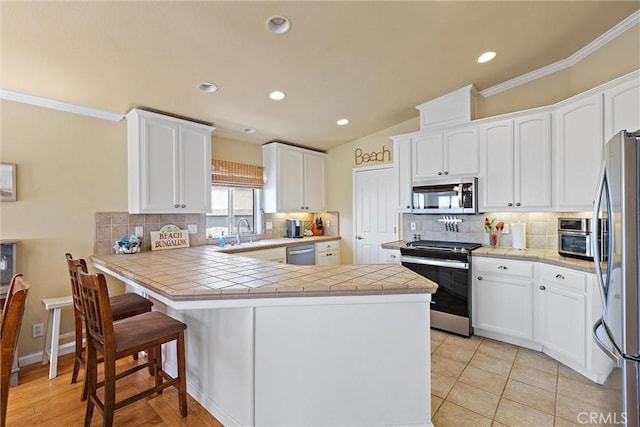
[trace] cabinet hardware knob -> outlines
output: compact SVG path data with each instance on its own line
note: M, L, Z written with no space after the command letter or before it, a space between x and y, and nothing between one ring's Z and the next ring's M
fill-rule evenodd
M446 171L445 170L444 175L448 175L448 171Z
M477 280L483 280L483 276L479 276L478 275Z
M186 208L186 206L187 205L183 204L182 203L181 208Z
M442 175L442 172L438 172L438 175Z
M304 206L301 206L301 209L304 210Z
M522 205L521 204L520 202L516 202L516 206L518 207Z
M545 289L546 291L546 287L542 285L538 287L540 288L539 289L544 291Z
M390 255L390 258L395 259L396 257L396 255Z
M497 269L503 270L507 270L508 268L507 266L501 265L497 267L499 268Z
M410 209L410 205L407 205L406 208L409 209Z
M435 301L431 301L430 304L434 305L437 303Z
M564 280L566 278L561 274L557 274L555 277L558 279Z
M175 204L174 207L175 208L179 208L179 204Z
M513 203L509 202L508 205L510 207L514 206L513 205Z

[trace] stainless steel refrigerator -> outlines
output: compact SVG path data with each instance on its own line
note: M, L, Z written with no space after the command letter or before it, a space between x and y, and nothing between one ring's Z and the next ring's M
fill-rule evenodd
M608 229L608 239L600 254L598 247L594 247L596 271L600 291L604 304L604 315L595 325L593 337L601 349L615 361L621 374L622 396L616 423L631 426L640 426L639 410L640 342L639 298L640 210L640 131L632 132L622 131L615 136L605 145L603 166L594 209L594 218L605 218L604 224ZM595 230L594 235L600 235L599 230Z

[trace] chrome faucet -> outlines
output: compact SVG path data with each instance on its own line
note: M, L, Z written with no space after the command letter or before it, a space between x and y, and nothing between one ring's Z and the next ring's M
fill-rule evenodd
M251 230L250 225L248 219L243 217L238 220L237 225L236 244L240 245L242 241L242 237L241 228L240 226L243 221L246 225L246 227L251 234Z

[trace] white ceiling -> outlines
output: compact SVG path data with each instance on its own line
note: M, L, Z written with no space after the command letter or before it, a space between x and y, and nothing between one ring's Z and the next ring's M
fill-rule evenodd
M511 2L469 1L292 1L54 2L1 1L1 88L119 113L141 106L215 124L217 135L259 144L272 140L287 141L314 148L327 149L373 133L417 116L415 106L473 82L479 91L568 57L640 8L639 1L523 1ZM274 15L286 15L293 23L290 33L274 36L265 29L266 19ZM486 50L496 50L499 56L487 65L476 64L476 58ZM214 94L202 94L196 87L202 81L214 82L220 89ZM284 91L288 96L281 102L270 101L266 94L275 89ZM338 127L335 120L346 116L352 121L348 126ZM258 129L254 136L241 133L246 126Z

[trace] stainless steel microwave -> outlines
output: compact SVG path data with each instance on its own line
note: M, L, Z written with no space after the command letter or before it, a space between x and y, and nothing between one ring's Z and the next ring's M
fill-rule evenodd
M419 214L473 214L477 213L477 178L462 178L443 181L423 183L415 182L413 184L412 213Z
M599 249L601 254L607 253L603 249L603 245L607 245L608 237L607 222L603 219L599 219L599 236L593 236L593 229L592 218L564 218L558 218L558 253L565 256L593 260L594 255L593 250L593 239L597 239Z

